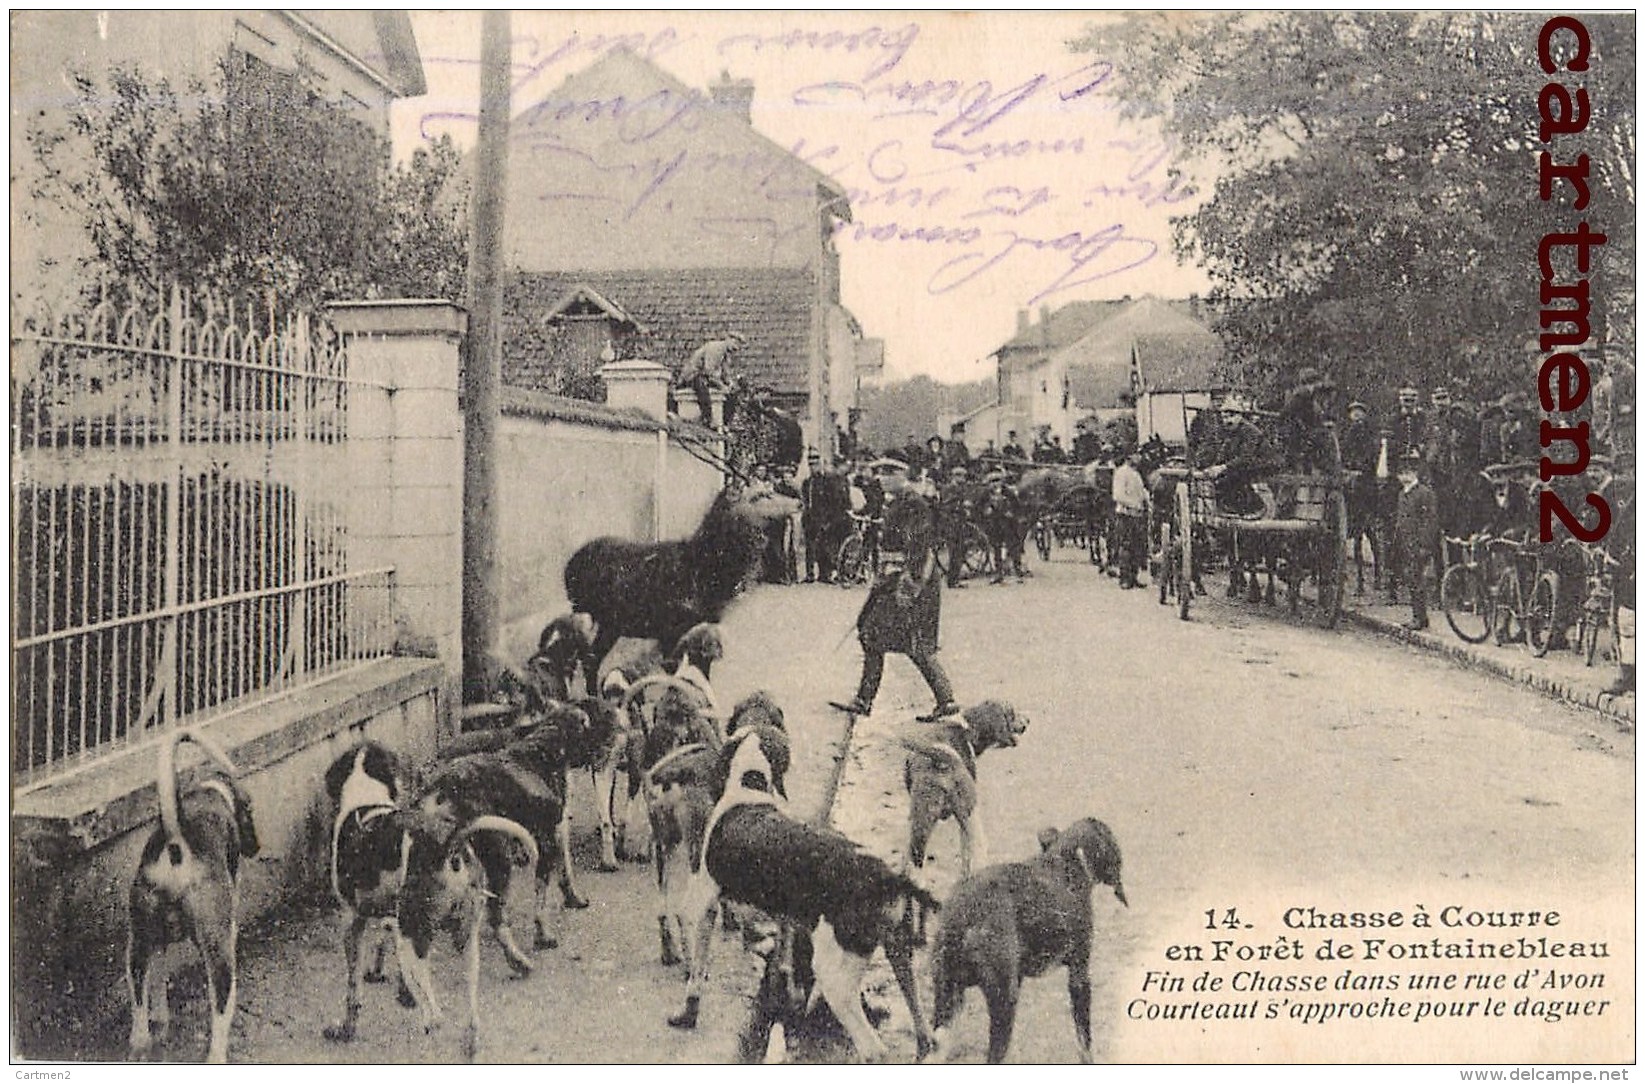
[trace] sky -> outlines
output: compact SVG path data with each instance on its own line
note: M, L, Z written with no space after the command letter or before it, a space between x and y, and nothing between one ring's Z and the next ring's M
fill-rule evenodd
M524 110L614 46L627 45L692 87L705 88L723 74L755 81L752 122L760 132L804 158L848 190L854 220L836 237L842 264L842 300L869 336L885 340L888 378L925 374L947 383L994 376L986 357L1016 331L1018 314L1073 301L1143 295L1182 296L1209 286L1201 271L1179 265L1172 254L1170 216L1194 209L1193 182L1170 176L1174 150L1155 127L1119 119L1113 92L1122 77L1108 58L1068 49L1092 15L1061 12L656 12L514 12L514 112ZM392 120L397 156L408 156L419 140L446 134L471 147L478 100L479 13L422 12L412 15L428 83L429 95L396 103Z

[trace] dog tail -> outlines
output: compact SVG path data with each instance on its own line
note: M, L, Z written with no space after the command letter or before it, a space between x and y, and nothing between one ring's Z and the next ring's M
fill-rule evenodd
M176 766L176 749L184 740L196 744L232 778L238 778L238 770L224 751L214 742L190 728L179 728L171 733L161 745L157 775L157 788L161 823L170 845L174 862L178 862L187 851L187 845L181 829Z

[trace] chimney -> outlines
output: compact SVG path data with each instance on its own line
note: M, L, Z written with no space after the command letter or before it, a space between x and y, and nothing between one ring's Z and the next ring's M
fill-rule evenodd
M1028 310L1020 308L1017 312L1017 331L1019 335L1028 331L1030 327L1030 316Z
M1049 304L1042 304L1040 311L1040 323L1043 343L1046 348L1051 347L1051 310Z
M719 82L710 85L709 90L713 103L717 109L732 113L746 123L751 123L751 107L754 94L754 82L750 79L732 79L727 70L723 70Z

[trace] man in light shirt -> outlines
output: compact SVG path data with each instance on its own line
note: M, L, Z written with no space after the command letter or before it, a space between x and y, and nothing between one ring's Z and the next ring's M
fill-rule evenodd
M1148 491L1139 469L1140 458L1133 452L1114 470L1112 492L1121 553L1120 586L1124 589L1137 588L1137 573L1141 566L1142 547L1148 500Z

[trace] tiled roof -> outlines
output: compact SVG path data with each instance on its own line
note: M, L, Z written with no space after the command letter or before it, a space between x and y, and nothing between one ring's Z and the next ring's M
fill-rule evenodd
M535 366L554 355L553 330L544 319L552 305L577 285L587 286L637 320L645 330L625 353L661 363L676 373L702 343L736 331L746 338L735 364L756 383L788 396L808 394L812 337L811 315L817 288L805 269L739 269L513 272L505 289L504 382L527 386L544 386L531 376Z
M1221 340L1193 315L1195 310L1189 302L1148 297L1132 302L1061 350L1054 351L1052 357L1067 364L1072 395L1084 407L1108 407L1130 386L1132 351L1139 356L1144 384L1153 391L1203 390L1217 385L1216 366L1222 355Z

